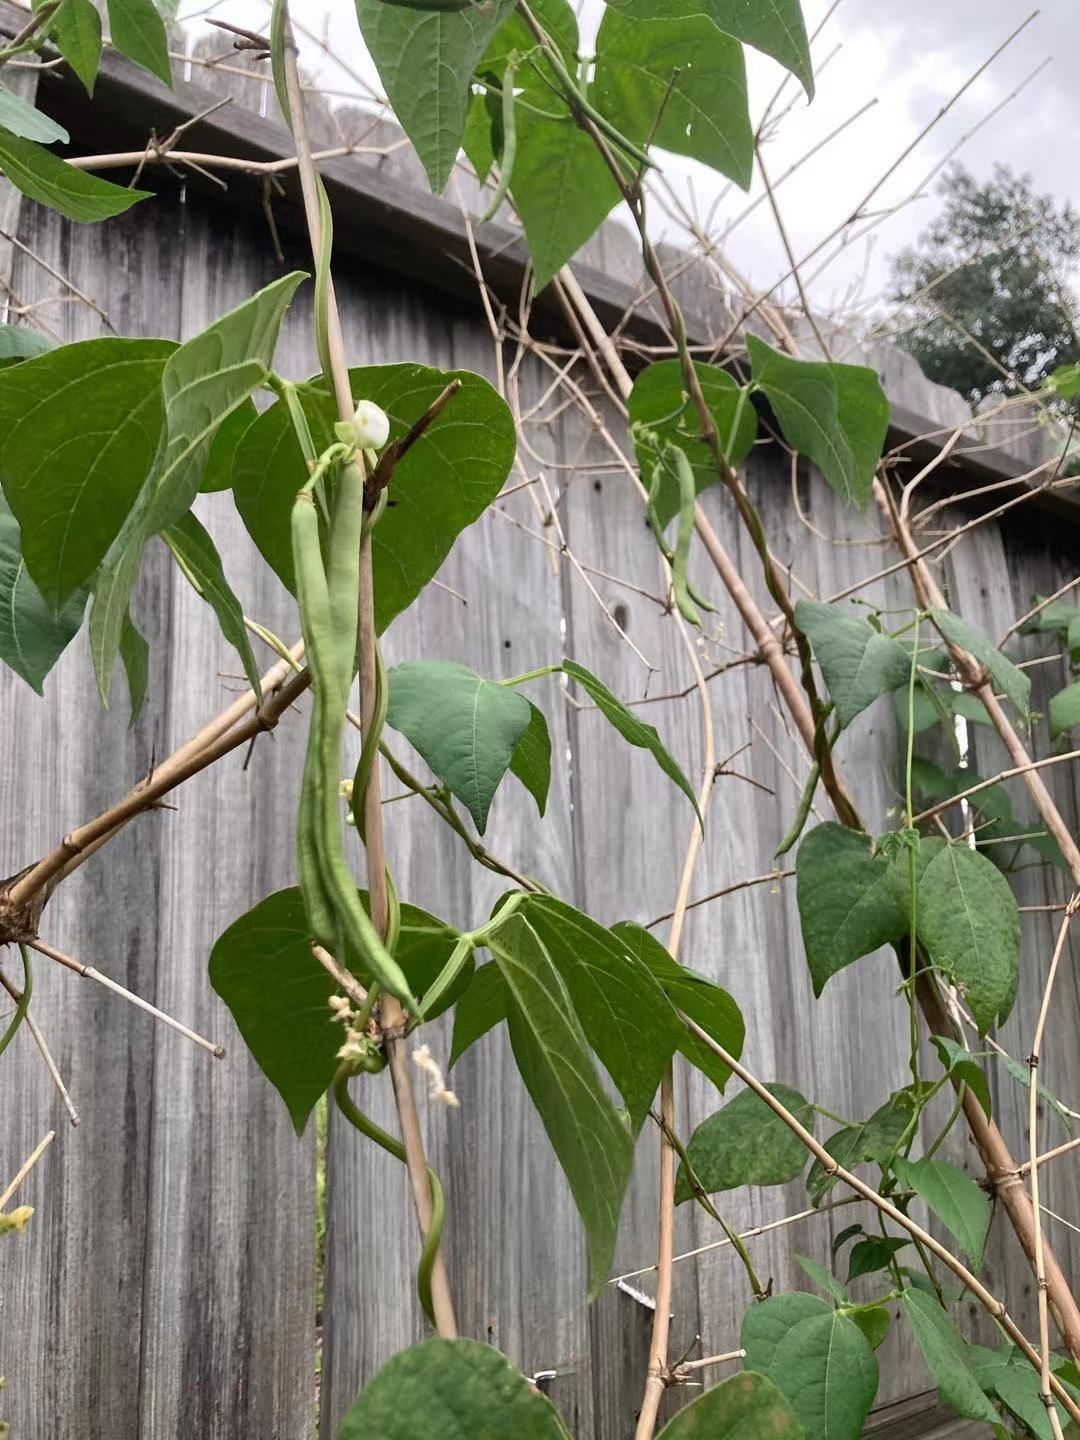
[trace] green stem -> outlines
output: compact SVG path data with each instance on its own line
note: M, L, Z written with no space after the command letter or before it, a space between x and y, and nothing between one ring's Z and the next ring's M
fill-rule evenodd
M33 985L31 965L27 948L21 942L19 947L23 968L23 990L16 1003L16 1008L11 1021L0 1039L0 1055L6 1050L26 1015L30 1001Z
M913 800L913 781L915 688L918 659L920 616L916 615L908 691L908 699L905 798L906 807L905 826L908 832L909 930L910 955L909 960L910 991L909 996L910 1068L917 1094L920 1081L918 1000L917 993L918 961L917 938L917 896L916 892L917 866L917 836L912 834Z
M515 687L522 684L551 675L562 673L563 667L559 664L541 667L523 674L500 681L499 683L506 687Z

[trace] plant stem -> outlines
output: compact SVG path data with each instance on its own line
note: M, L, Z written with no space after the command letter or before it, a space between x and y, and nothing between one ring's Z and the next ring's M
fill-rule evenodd
M426 1240L432 1224L432 1200L427 1165L404 1044L404 1011L393 996L383 993L380 1008L380 1019L420 1232ZM305 122L303 94L297 69L297 52L284 0L285 33L284 68L311 247L317 257L321 251L322 235L318 182ZM387 933L389 914L380 771L376 760L364 794L365 841L370 910L373 925L384 938ZM365 735L369 733L376 706L377 647L370 530L362 542L360 555L359 646L362 717ZM326 279L326 338L334 392L340 420L351 421L354 409L345 347L332 279ZM445 1338L456 1338L457 1326L442 1251L434 1260L431 1277L431 1297L438 1333Z

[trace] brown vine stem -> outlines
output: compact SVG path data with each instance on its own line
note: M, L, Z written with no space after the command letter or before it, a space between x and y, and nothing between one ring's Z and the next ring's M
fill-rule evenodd
M1040 1188L1038 1138L1038 1112L1039 1096L1038 1073L1043 1039L1055 983L1072 920L1080 903L1080 891L1070 901L1061 923L1044 989L1029 1061L1029 1107L1028 1122L1029 1142L1030 1192L1034 1218L1034 1263L1038 1294L1041 1399L1046 1409L1054 1440L1063 1440L1060 1421L1050 1387L1051 1365L1047 1284L1040 1205Z
M870 1203L923 1246L952 1272L997 1322L1033 1367L1041 1372L1041 1357L1009 1314L1005 1303L999 1299L943 1245L889 1200L882 1196L868 1183L841 1166L829 1152L771 1092L768 1088L689 1017L681 1015L681 1019L688 1029L758 1096L801 1141L822 1165L828 1175L833 1176ZM1080 1406L1052 1373L1048 1385L1074 1421L1080 1424Z
M404 1043L404 1012L395 998L383 994L379 1013L420 1232L426 1238L432 1222L432 1200L425 1153ZM317 175L305 122L304 99L298 72L296 46L285 0L284 68L309 235L313 254L320 253L322 237ZM389 914L383 822L380 766L373 764L364 799L367 872L372 922L385 937ZM359 641L361 712L365 735L369 733L376 707L377 638L375 620L370 531L360 549ZM340 420L351 421L354 409L345 344L332 279L326 286L328 346L335 394ZM435 1256L431 1278L432 1307L439 1335L455 1339L458 1331L442 1249Z

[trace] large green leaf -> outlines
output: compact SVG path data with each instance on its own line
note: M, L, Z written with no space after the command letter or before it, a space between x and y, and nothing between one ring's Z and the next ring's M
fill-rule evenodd
M197 494L216 429L268 379L280 325L295 291L305 277L302 272L291 272L269 285L174 351L161 374L165 421L157 459L98 576L90 622L91 649L101 698L107 697L119 646L120 629L139 570L143 549L150 537L176 523L189 509Z
M652 143L663 149L704 162L748 189L752 175L754 143L748 108L745 64L741 45L702 16L646 21L629 19L609 7L601 23L596 43L596 71L592 89L593 103L621 133L637 144Z
M808 1153L801 1140L775 1112L754 1092L747 1089L698 1126L685 1149L694 1173L707 1194L730 1190L747 1185L762 1186L784 1184L797 1178L805 1169ZM813 1131L815 1115L813 1108L801 1094L781 1084L771 1084L766 1087L807 1130ZM676 1181L676 1203L682 1203L693 1196L693 1188L684 1166L680 1166Z
M805 1433L780 1390L766 1377L747 1370L719 1383L681 1410L660 1433L658 1440L804 1440Z
M917 933L930 961L948 975L961 990L982 1033L1008 1017L1015 999L1019 969L1020 927L1018 906L1006 879L987 857L962 845L932 839L921 842L920 851L924 864L917 888Z
M122 53L137 64L153 73L167 85L172 84L166 28L153 0L108 0L108 12L112 44Z
M995 1366L993 1388L1008 1408L1038 1440L1055 1440L1055 1432L1045 1405L1041 1397L1041 1381L1039 1372L1030 1365L1026 1358L1018 1355L1012 1363ZM1059 1401L1055 1401L1061 1432L1068 1433L1070 1419Z
M227 928L218 938L210 955L209 970L212 987L228 1006L253 1057L283 1099L298 1133L302 1133L313 1105L328 1088L337 1067L337 1052L344 1040L343 1026L333 1021L328 999L341 990L311 954L309 929L300 889L290 888L268 896ZM421 995L452 954L457 934L423 911L406 903L401 906L401 936L396 956L416 994Z
M704 977L679 964L650 932L635 924L624 922L613 927L612 932L634 956L646 965L674 1006L691 1019L735 1058L740 1057L745 1037L745 1026L739 1007L728 993ZM724 1089L732 1072L697 1035L680 1025L679 1052L720 1090Z
M834 363L806 361L788 357L748 333L747 342L754 381L767 396L788 443L816 463L828 484L846 501L864 508L871 494L874 475L881 456L889 419L889 407L876 372L867 368Z
M163 418L161 380L164 367L176 347L172 341L105 338L62 346L0 373L0 484L21 527L26 566L49 605L56 611L83 586L107 554L148 475L158 450Z
M677 785L690 800L700 821L701 815L693 788L681 769L664 746L655 728L641 720L623 705L597 677L574 661L564 660L562 668L567 675L578 683L608 721L629 744L649 751L665 774Z
M388 675L389 700L386 723L406 736L437 776L468 809L480 833L484 834L492 798L510 765L514 749L532 720L529 702L515 690L484 679L466 666L448 661L416 661L396 666Z
M967 1358L968 1349L948 1315L934 1298L919 1289L909 1288L902 1293L901 1302L923 1356L938 1386L943 1400L965 1418L989 1423L1000 1430L1000 1421L997 1413L983 1392Z
M497 964L491 963L479 967L455 1006L453 1031L449 1064L451 1069L470 1047L507 1017L508 991L502 972Z
M100 14L91 0L62 0L61 6L49 22L48 31L50 37L89 95L93 94L102 48L102 31ZM35 11L41 9L41 0L32 6Z
M530 701L530 722L510 753L510 770L535 799L541 817L545 814L551 778L551 739L545 715Z
M635 1132L639 1129L653 1102L661 1080L685 1032L662 988L648 967L629 953L619 938L581 912L552 896L529 897L519 909L538 935L566 985L585 1036L621 1094Z
M1051 738L1056 739L1080 723L1080 682L1075 682L1051 697L1049 704L1049 722Z
M426 11L376 0L355 0L361 32L397 119L413 144L434 192L441 192L449 180L464 134L473 71L499 26L514 9L514 0L492 0L492 4L455 11Z
M500 491L513 462L516 442L513 421L507 405L485 379L468 371L446 372L410 362L350 370L353 395L377 403L391 418L391 440L400 439L456 377L462 387L420 441L395 466L387 508L372 535L372 548L377 626L381 632L414 601L445 560L458 534L478 519ZM284 405L273 405L245 432L238 445L233 473L234 499L245 524L260 552L289 590L294 591L290 522L293 502L306 467ZM332 444L336 410L319 379L302 388L301 400L318 449Z
M877 1361L869 1341L850 1318L834 1310L828 1314L808 1317L797 1322L778 1342L768 1374L787 1399L808 1440L858 1440L877 1393L879 1372Z
M833 1313L833 1307L817 1295L801 1291L790 1291L778 1294L752 1306L743 1317L740 1335L740 1345L745 1351L745 1363L747 1368L767 1375L773 1367L777 1349L787 1334L798 1324L807 1319L827 1317Z
M20 137L47 145L57 142L68 143L69 134L63 127L0 82L0 129Z
M801 844L796 859L797 897L803 940L816 995L820 995L829 978L854 961L888 943L902 939L909 927L909 912L893 876L893 862L881 854L874 854L870 838L829 821L810 831Z
M19 525L0 493L0 659L38 693L43 694L43 681L81 625L87 594L85 590L72 596L58 617L54 616L27 570L21 553Z
M795 610L796 623L810 641L842 726L847 727L860 713L881 696L895 691L910 673L911 657L896 640L873 626L852 607L801 600Z
M647 484L651 482L657 447L669 441L682 449L692 464L697 493L720 480L711 451L702 438L697 412L684 389L681 362L673 359L653 362L636 379L628 403L638 462ZM753 406L735 379L722 368L699 362L694 367L728 462L737 468L754 446L757 432L757 417ZM679 511L678 486L671 475L663 472L654 508L662 525L666 525ZM655 442L645 438L645 430L656 436Z
M34 357L57 348L57 343L44 333L24 325L0 323L0 363L5 364Z
M219 553L211 537L193 512L189 512L163 532L163 537L185 576L199 595L213 610L224 638L239 654L248 680L257 699L261 701L261 679L248 634L242 607L226 578Z
M597 1073L566 983L534 928L520 915L512 914L487 943L508 985L508 1029L517 1066L563 1169L586 1230L590 1296L596 1296L607 1277L612 1259L622 1201L633 1163L633 1143L630 1128L612 1104Z
M774 58L798 77L811 99L815 90L808 38L799 0L607 0L610 7L628 16L639 19L670 19L704 13L722 31Z
M151 192L113 184L74 167L37 143L0 131L0 168L7 179L28 198L57 211L66 218L81 223L98 222L122 213L141 200L149 196Z
M893 1170L901 1185L916 1192L955 1238L971 1264L976 1270L980 1267L991 1217L989 1199L972 1178L948 1162L928 1157L914 1162L897 1157L893 1162Z
M557 1411L499 1352L474 1340L431 1338L395 1355L372 1379L344 1418L336 1440L445 1440L465 1436L477 1440L570 1440Z
M200 485L200 493L213 493L230 489L233 482L233 472L239 446L248 429L255 423L260 415L252 400L248 400L236 409L220 424L211 443Z
M620 191L594 143L565 112L554 120L520 107L517 123L517 153L511 181L512 198L524 227L533 264L536 290L542 290L589 239L621 198ZM547 91L544 103L549 110L561 103Z
M947 641L971 654L987 668L996 688L1004 693L1012 702L1026 722L1030 715L1031 680L980 631L958 616L947 610L933 610L930 615L935 625Z
M910 1088L893 1093L889 1100L866 1120L854 1126L845 1127L831 1135L825 1143L827 1151L840 1166L849 1170L862 1163L885 1164L892 1158L915 1113L915 1100ZM816 1159L807 1177L807 1187L812 1203L817 1207L837 1182L837 1176L827 1174L820 1161Z

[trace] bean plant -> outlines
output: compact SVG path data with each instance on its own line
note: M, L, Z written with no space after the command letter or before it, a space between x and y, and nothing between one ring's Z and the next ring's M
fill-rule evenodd
M944 1400L960 1417L1047 1440L1080 1422L1080 1311L1041 1231L1035 1114L1040 1043L1075 901L1062 908L1060 940L1049 964L1032 1054L1012 1067L1031 1094L1030 1152L1021 1166L992 1120L988 1041L969 1047L959 1013L985 1038L1011 1014L1019 982L1020 919L1000 838L1063 870L1080 894L1080 853L1029 755L1031 680L978 626L950 608L911 533L908 488L881 466L890 408L874 370L835 360L820 328L809 355L753 318L716 363L695 359L647 219L647 198L666 151L701 162L745 189L756 164L743 49L769 54L813 97L814 79L800 0L607 0L592 57L584 57L568 0L355 0L359 26L394 111L436 193L445 189L463 148L491 199L484 220L517 215L530 251L535 292L555 285L590 356L625 412L630 474L665 570L674 619L692 646L709 604L689 576L702 557L734 601L807 753L810 778L776 854L793 854L805 960L817 996L838 972L886 946L896 954L895 1002L910 1011L910 1079L877 1110L820 1135L821 1111L783 1079L763 1083L739 1059L752 1014L677 958L695 859L707 826L713 764L695 787L652 726L571 655L502 682L436 656L385 669L380 637L435 578L456 539L499 496L515 459L515 423L504 397L482 377L388 354L380 365L350 366L331 279L333 218L310 146L287 0L275 0L270 33L241 42L268 58L280 114L293 133L312 259L311 274L287 273L186 342L114 336L55 346L25 324L0 328L0 658L35 691L84 623L102 702L122 666L135 716L145 700L148 652L131 601L148 546L163 542L238 654L251 691L102 815L78 827L0 887L0 941L19 955L0 1053L28 1018L42 913L59 884L117 832L192 776L279 724L308 725L295 828L295 886L265 897L224 931L208 956L211 982L300 1133L325 1095L358 1134L407 1166L423 1245L415 1285L433 1335L394 1358L360 1391L340 1438L480 1436L566 1440L557 1408L497 1350L459 1334L440 1242L453 1221L423 1147L408 1067L430 1021L452 1011L452 1061L501 1026L581 1217L591 1297L607 1282L637 1139L648 1124L661 1150L656 1304L636 1440L652 1440L665 1393L688 1373L668 1349L675 1205L698 1204L734 1242L746 1272L741 1368L674 1413L664 1440L857 1440L878 1393L877 1351L894 1322L909 1326ZM548 718L529 696L530 683L552 673L597 708L616 736L667 775L691 836L668 943L636 923L603 926L480 844L508 774L545 810L553 760ZM851 508L880 511L912 591L906 612L792 598L742 476L753 445L771 430ZM784 1185L804 1175L811 1205L853 1192L876 1220L837 1235L831 1271L806 1264L813 1289L771 1294L714 1198L744 1186ZM424 893L400 897L384 851L383 766L508 887L491 912L460 931L427 911ZM674 345L669 356L629 372L567 266L616 206L630 220ZM80 169L48 147L69 138L47 113L0 86L0 169L26 197L86 225L153 202L152 194ZM299 644L260 631L282 660L261 676L241 605L193 505L206 490L228 490L259 552L296 599ZM886 702L899 714L903 800L896 830L875 836L860 817L857 775L843 776L844 736L864 710ZM59 56L91 91L101 51L101 20L90 0L48 0L0 57ZM979 1275L995 1194L1034 1268L1039 1334L1028 1338ZM917 752L921 734L954 734L958 717L995 726L1013 765L989 781ZM113 46L169 82L165 26L150 0L107 0ZM782 624L766 622L698 502L714 486L743 523ZM295 384L274 370L279 328L300 286L312 285L319 374ZM716 1111L687 1137L675 1131L675 1059L703 1072L717 1093ZM1080 611L1065 598L1036 599L1021 628L1076 650ZM937 1152L952 1125L966 1125L987 1169L983 1187ZM955 1323L960 1302L981 1304L997 1325L996 1347L968 1344ZM1069 685L1049 706L1054 739L1080 722L1080 685ZM392 1087L400 1133L388 1134L364 1113L377 1086ZM1005 781L1027 786L1039 827L1019 835ZM0 1199L0 1236L28 1225L11 1186ZM410 742L432 777L416 779L392 747L393 733ZM941 1091L952 1098L947 1129L929 1134L926 1110ZM363 736L356 772L342 776L347 727ZM438 1098L455 1100L429 1050L419 1050ZM1078 377L1062 372L1050 383L1055 397L1075 393ZM937 1220L934 1234L911 1215L922 1202ZM874 1294L855 1302L847 1286L861 1276Z

